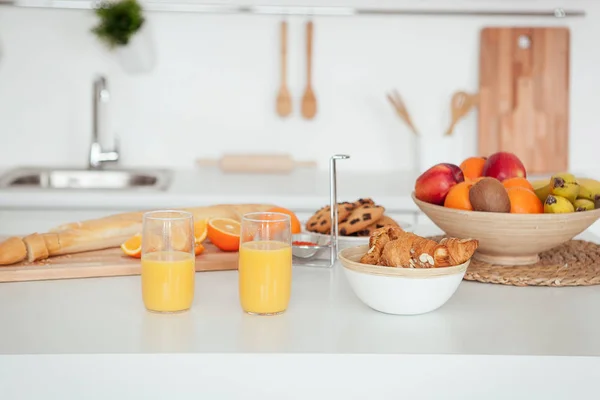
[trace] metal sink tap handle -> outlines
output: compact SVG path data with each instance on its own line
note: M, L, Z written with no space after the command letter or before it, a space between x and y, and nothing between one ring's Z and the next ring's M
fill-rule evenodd
M100 76L94 81L93 90L93 116L92 139L89 156L89 169L97 169L102 168L102 163L107 162L116 162L119 158L119 153L116 139L113 151L103 151L100 140L101 122L102 112L106 110L102 105L108 103L110 96L107 86L105 77Z

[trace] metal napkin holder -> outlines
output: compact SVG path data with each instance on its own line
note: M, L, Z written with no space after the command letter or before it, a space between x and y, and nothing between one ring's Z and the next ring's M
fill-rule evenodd
M336 161L341 160L349 159L350 155L336 154L331 157L329 163L329 178L330 200L330 216L332 223L328 243L319 243L325 236L307 232L295 235L293 240L296 240L308 237L310 241L318 244L317 246L295 245L292 246L293 258L293 264L301 266L309 266L331 268L334 266L337 259L338 249L338 221L337 180ZM328 260L320 258L325 251L329 251L329 255Z

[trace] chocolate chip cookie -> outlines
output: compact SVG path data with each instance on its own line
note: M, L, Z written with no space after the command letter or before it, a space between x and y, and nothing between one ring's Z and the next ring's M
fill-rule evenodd
M364 228L348 236L366 237L370 236L376 229L382 228L387 226L400 227L398 223L390 217L383 215L380 219Z
M366 204L354 209L346 219L339 218L342 222L338 224L339 230L339 234L343 236L347 236L362 230L380 219L383 215L385 211L384 207L376 205Z
M330 206L325 206L316 212L306 223L306 230L310 232L316 232L324 234L330 234L332 223L330 213ZM351 213L355 208L353 203L346 202L342 203L338 203L338 220L342 221L348 218Z

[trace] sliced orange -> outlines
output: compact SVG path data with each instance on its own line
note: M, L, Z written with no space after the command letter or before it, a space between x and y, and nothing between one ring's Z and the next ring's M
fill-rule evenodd
M195 245L195 255L197 256L203 253L205 249L205 248L202 244L198 243L196 244Z
M180 226L173 228L171 233L170 244L171 248L176 251L180 251L187 252L191 251L192 245L192 239L189 235L192 233Z
M131 257L137 258L141 258L142 236L138 233L130 238L124 242L121 246L122 251L127 255Z
M223 251L238 251L239 249L241 226L239 222L235 220L227 218L211 218L207 224L207 238L217 247Z
M207 228L208 222L205 218L204 220L201 220L195 221L194 226L194 233L195 243L197 244L201 243L207 238L208 230Z

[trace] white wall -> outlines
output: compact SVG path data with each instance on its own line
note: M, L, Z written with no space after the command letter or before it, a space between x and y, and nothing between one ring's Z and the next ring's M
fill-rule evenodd
M0 167L22 164L84 164L91 134L91 87L95 73L106 74L111 89L110 130L120 136L123 165L192 167L195 157L217 156L225 152L290 152L298 159L316 159L324 169L332 152L351 153L354 161L344 168L367 170L409 169L414 161L412 136L393 113L385 98L385 91L396 87L402 94L419 130L427 136L427 160L459 162L476 151L476 114L472 114L458 126L454 138L440 137L448 124L450 95L457 90L477 91L479 30L485 25L567 25L571 27L571 168L578 171L592 169L597 165L596 150L600 144L598 109L600 50L600 1L567 1L527 0L511 2L465 0L451 4L471 7L542 8L558 5L587 11L587 17L562 20L547 18L435 17L315 17L314 84L320 110L315 121L301 119L298 106L304 86L304 17L289 18L289 82L294 101L294 114L283 121L273 111L278 83L278 16L149 13L148 17L160 62L150 75L129 76L89 32L96 20L90 10L49 10L0 7ZM447 8L448 1L414 1L405 3Z

